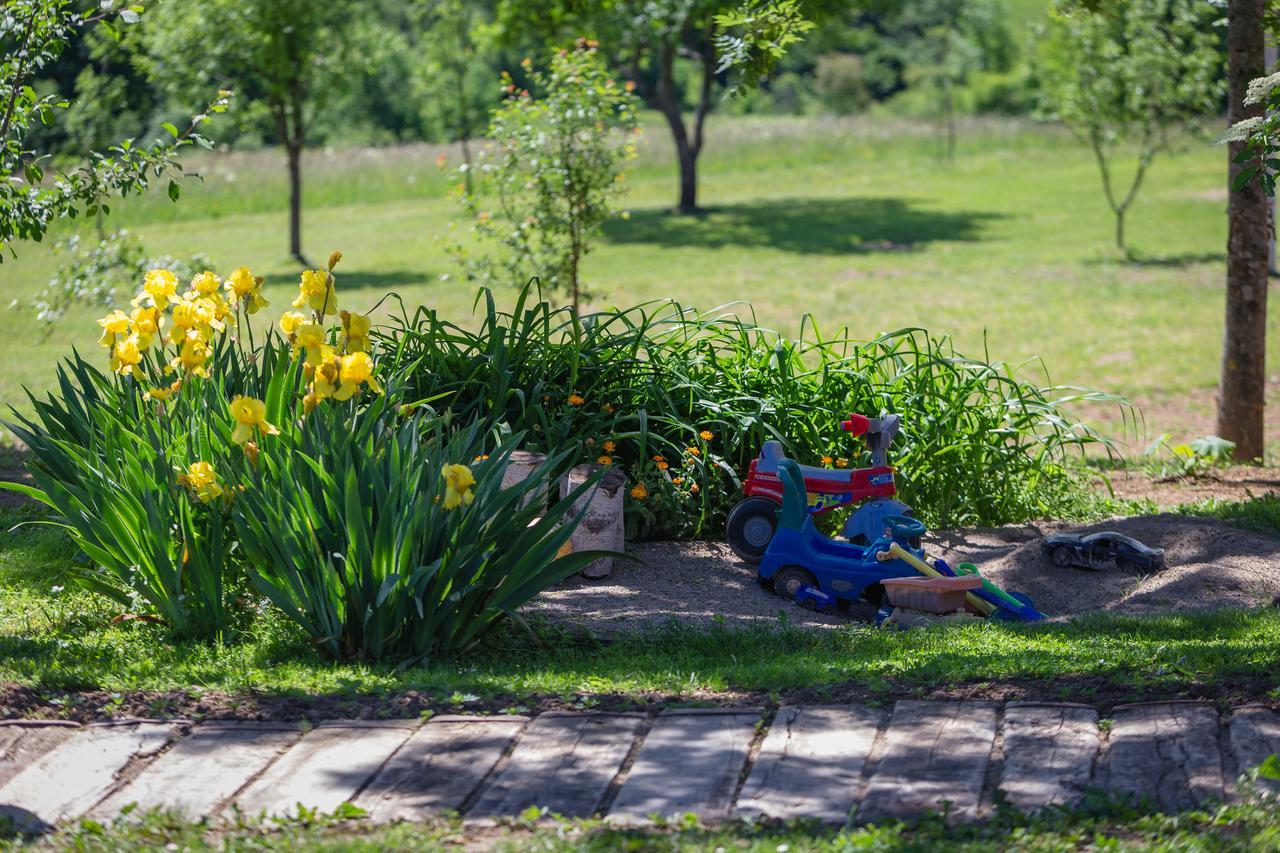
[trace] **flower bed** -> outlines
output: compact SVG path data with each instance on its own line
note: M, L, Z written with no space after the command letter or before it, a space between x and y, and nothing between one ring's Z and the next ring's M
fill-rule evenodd
M242 266L223 279L206 270L183 291L168 270L149 271L133 304L100 320L108 370L75 354L58 367L57 389L11 428L29 446L35 487L8 485L45 503L85 556L77 579L121 606L120 619L162 622L178 636L227 640L251 628L263 608L277 609L334 658L413 659L465 650L514 610L597 555L557 556L579 518L570 508L595 480L562 497L550 485L575 463L620 467L628 477L627 526L631 539L716 535L739 492L738 477L766 438L781 438L792 455L838 467L866 464L851 448L841 452L839 421L848 411L903 413L904 430L894 453L902 496L932 523L999 523L1052 513L1075 498L1076 481L1064 468L1070 448L1103 440L1062 413L1064 403L1115 399L1098 393L1033 385L1014 377L1005 365L961 357L942 339L909 329L863 342L810 335L792 342L726 314L703 315L666 302L588 315L549 306L525 287L511 312L499 311L487 290L479 328L472 332L422 308L375 329L367 316L340 309L333 253L325 269L303 271L294 305L256 342L252 317L266 308L261 279ZM503 488L503 474L517 447L548 454L525 481Z

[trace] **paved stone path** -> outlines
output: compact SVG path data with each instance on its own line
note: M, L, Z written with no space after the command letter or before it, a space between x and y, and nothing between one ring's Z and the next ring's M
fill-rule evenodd
M566 816L603 815L611 822L629 825L694 812L708 822L731 817L809 817L833 823L913 816L943 809L955 820L982 819L999 796L1026 810L1077 803L1091 787L1139 794L1170 810L1236 797L1238 776L1280 750L1280 713L1261 706L1243 706L1222 717L1211 703L1177 702L1119 706L1105 726L1091 707L1067 704L902 701L885 710L853 706L784 706L770 719L757 708L674 710L657 715L549 712L535 718L442 716L431 720L335 721L313 726L273 723L126 720L85 726L0 720L0 814L33 831L84 816L112 820L126 807L175 809L190 818L291 813L300 805L330 811L348 800L367 810L375 821L411 820L450 810L475 823L516 815L535 805Z

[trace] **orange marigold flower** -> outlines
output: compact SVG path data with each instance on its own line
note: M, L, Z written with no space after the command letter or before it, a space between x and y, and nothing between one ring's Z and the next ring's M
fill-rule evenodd
M661 462L665 461L664 456L660 454L652 456L652 460L656 462Z
M603 442L602 447L605 452L611 453L615 452L616 446L614 440L607 440Z
M686 448L687 453L692 456L700 456L700 449L691 446Z
M612 457L608 455L601 455L596 460L598 464L607 465L612 464Z
M831 465L834 461L833 457L824 455L821 459L822 465Z
M699 492L699 488L697 483L691 483L690 490L691 494L695 494Z
M637 500L642 500L649 494L643 483L637 483L630 491L631 497Z
M669 468L669 464L664 461L660 461L656 463L656 467L660 470L666 470Z
M714 435L710 430L704 430L699 433L700 438L705 441L709 441L713 439Z
M847 468L849 464L848 460L842 457L836 459L835 464L837 468Z
M572 406L582 406L585 402L584 398L577 394L570 394L567 400L568 404Z
M678 486L683 483L683 477L677 476L671 479L672 484Z
M474 457L473 462L478 462L487 460L490 457L486 454L481 454L483 455L478 455Z

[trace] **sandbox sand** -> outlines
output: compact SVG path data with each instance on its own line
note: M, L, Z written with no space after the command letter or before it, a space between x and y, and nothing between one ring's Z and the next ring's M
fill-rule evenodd
M1268 605L1280 591L1280 541L1210 520L1170 514L1110 520L1082 527L1050 522L976 530L957 530L930 534L925 542L929 556L977 564L986 577L1006 589L1025 593L1047 616L1065 618L1094 612L1145 613ZM781 617L792 625L827 629L872 617L871 607L856 606L848 613L816 614L768 594L757 585L754 568L737 559L721 542L641 543L630 549L637 561L619 563L609 578L599 582L575 578L540 595L522 612L605 634L670 622L703 626L721 621L727 626L779 623ZM1112 569L1098 571L1056 567L1040 554L1040 538L1048 532L1114 530L1166 551L1168 568L1152 576Z

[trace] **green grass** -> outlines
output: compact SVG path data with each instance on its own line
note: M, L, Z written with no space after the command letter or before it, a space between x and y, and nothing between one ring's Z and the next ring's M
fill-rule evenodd
M1042 355L1054 381L1094 386L1131 396L1148 407L1148 428L1180 439L1212 430L1211 397L1217 374L1223 293L1225 229L1222 150L1196 140L1157 162L1131 216L1132 243L1141 264L1122 260L1110 247L1111 222L1089 154L1062 132L1018 122L975 121L964 126L957 162L941 165L929 129L887 120L714 119L701 171L704 216L679 219L666 214L676 189L666 134L651 120L644 151L629 179L631 219L613 222L584 269L597 307L671 296L701 308L747 299L761 322L795 335L803 312L815 314L825 335L847 326L860 339L907 325L953 334L959 351L1015 361ZM458 279L439 239L459 217L428 145L399 149L310 153L304 227L307 249L318 259L335 246L346 251L340 278L347 306L372 306L388 289L466 323L475 289ZM138 231L153 251L209 253L222 268L243 262L268 275L271 316L292 297L297 269L285 258L284 171L274 151L212 156L195 164L207 180L189 185L179 205L154 196L117 205L117 221ZM92 312L74 312L45 340L26 311L0 315L7 356L0 363L0 402L21 404L20 387L47 388L53 360L73 346L96 352ZM0 291L6 299L28 297L46 280L55 262L43 247L25 245L0 267ZM1280 355L1280 338L1272 321L1271 358ZM1092 414L1115 423L1113 411Z
M254 635L222 647L173 640L161 627L140 622L112 624L113 606L75 590L58 569L74 558L58 532L21 527L0 554L0 681L26 685L45 698L78 691L162 693L205 690L238 695L291 696L306 694L331 700L375 699L415 690L420 707L442 709L470 704L494 709L569 704L642 705L792 696L877 701L934 689L1022 684L1042 696L1109 702L1204 689L1216 698L1263 698L1280 685L1273 676L1280 663L1280 609L1140 617L1099 615L1062 624L1024 625L997 623L898 633L856 625L830 632L811 632L779 626L747 630L670 628L606 642L571 637L544 626L531 635L514 625L464 660L443 660L418 668L329 661L279 618L259 618Z
M658 851L757 851L761 853L831 853L850 850L921 851L944 850L975 851L1015 850L1070 851L1085 849L1164 851L1272 851L1280 849L1280 810L1262 801L1168 815L1121 800L1087 798L1085 805L1070 811L1051 810L1035 816L1001 808L988 822L949 827L938 814L907 824L896 822L839 828L800 822L755 824L737 821L716 826L702 826L693 816L649 828L618 829L598 820L564 820L532 814L489 828L465 827L454 817L429 822L371 826L352 808L333 815L310 815L270 829L252 820L219 829L155 813L109 825L87 820L41 839L0 841L0 849L70 849L89 851L133 849L232 850L315 850L358 851L455 849L459 845L492 850L589 851L649 850Z

